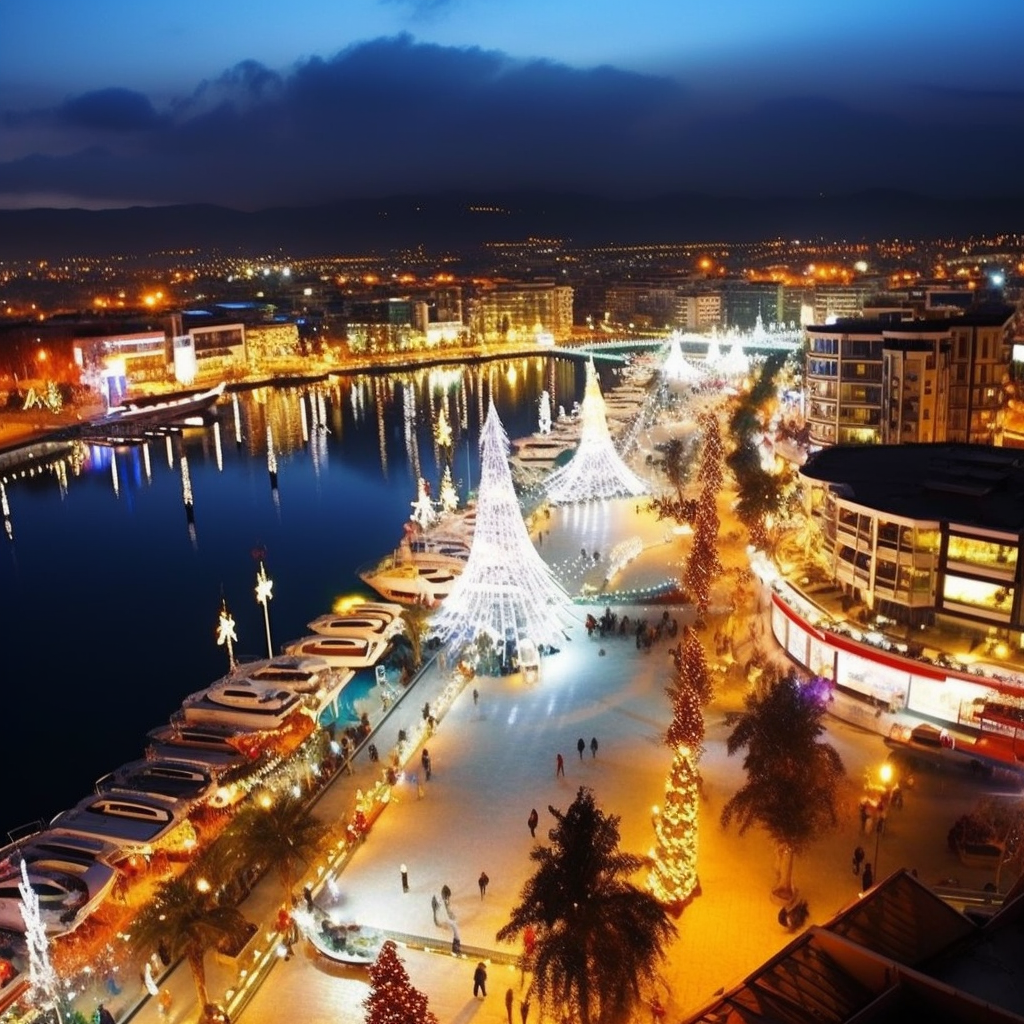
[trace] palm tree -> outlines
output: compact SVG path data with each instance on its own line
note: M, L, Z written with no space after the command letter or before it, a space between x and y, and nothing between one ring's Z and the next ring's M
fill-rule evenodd
M412 605L404 608L402 614L404 622L404 630L410 644L414 670L419 668L422 663L422 647L430 626L431 610L423 605Z
M159 885L152 900L140 911L131 924L131 938L134 949L142 952L163 946L172 961L184 957L191 971L203 1020L209 1019L207 1009L210 1005L206 982L205 955L208 950L222 944L239 949L251 935L253 928L237 908L219 903L214 888L204 884L196 871L187 871Z
M499 941L511 941L529 928L537 935L533 951L522 965L533 973L527 996L536 996L543 1010L559 1017L566 1008L583 1024L612 1024L625 1020L641 996L644 985L654 981L665 945L677 932L664 907L650 894L627 880L651 862L648 858L619 851L619 817L602 814L589 790L582 786L566 813L548 807L557 824L549 832L551 847L535 846L529 855L539 866L521 892L519 905L513 908L509 922L496 933Z
M322 841L329 831L328 825L310 814L305 804L297 797L290 795L275 800L251 800L235 817L222 834L211 854L211 861L217 864L217 873L227 878L246 870L260 872L272 866L277 870L287 901L291 902L295 883L303 868L316 856Z
M793 896L792 873L794 855L803 852L822 831L836 826L838 819L836 803L839 783L845 772L840 756L833 746L818 739L824 731L823 718L826 708L824 694L811 684L801 684L792 672L775 683L767 692L747 694L744 711L727 713L725 721L734 728L726 740L729 756L744 748L747 752L743 764L748 780L726 804L720 817L724 828L737 818L741 835L754 823L765 829L778 846L780 869L775 895L788 900Z

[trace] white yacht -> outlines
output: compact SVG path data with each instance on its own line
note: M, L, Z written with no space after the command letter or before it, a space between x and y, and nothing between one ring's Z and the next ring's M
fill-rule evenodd
M21 862L26 863L30 885L38 898L43 926L48 936L66 934L74 930L100 906L113 887L118 871L108 858L116 854L116 847L99 839L39 832L0 851L0 928L24 933L19 885L22 881Z
M170 846L188 847L191 830L179 829L186 821L191 802L142 792L130 793L120 791L104 794L92 794L78 802L75 806L58 814L50 823L50 832L103 839L117 847L119 857L148 851L154 844L165 843Z
M316 634L287 644L284 649L290 654L315 656L341 668L356 669L372 667L378 663L387 652L390 641L356 635L330 635Z
M271 731L281 728L289 717L297 712L307 712L307 704L302 694L279 686L257 684L244 678L227 680L191 695L183 702L180 714L185 724L214 724L263 731Z
M446 598L467 564L465 559L441 554L417 553L402 549L371 567L360 570L358 574L363 582L388 600L408 605L421 605L433 608Z
M199 764L169 759L150 759L146 758L127 763L97 780L94 787L96 792L100 794L120 791L148 793L185 800L202 800L211 794L216 784L215 776L210 770Z
M375 610L364 605L342 613L334 613L323 615L307 624L312 633L324 636L353 637L382 642L386 645L391 638L404 630L404 621L399 613ZM392 604L381 607L401 607Z
M267 685L295 691L303 695L306 705L317 718L328 708L333 708L336 714L338 696L355 674L350 668L325 655L313 657L306 656L306 652L294 651L288 647L289 653L264 661L238 667L233 675L223 681L234 683L243 680L262 686Z

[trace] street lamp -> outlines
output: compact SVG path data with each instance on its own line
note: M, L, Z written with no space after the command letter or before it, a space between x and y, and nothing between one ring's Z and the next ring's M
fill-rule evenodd
M879 853L880 839L884 821L889 805L890 784L893 776L893 769L891 764L883 763L879 770L879 775L883 788L883 795L879 802L880 803L879 812L876 818L875 827L876 840L875 845L873 867L874 878L880 878L879 867Z

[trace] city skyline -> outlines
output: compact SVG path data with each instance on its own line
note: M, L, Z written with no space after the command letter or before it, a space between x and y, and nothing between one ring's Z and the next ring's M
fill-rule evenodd
M767 14L750 0L733 0L727 8L684 7L657 0L631 5L527 2L505 6L477 0L362 0L339 9L316 0L259 9L226 0L211 9L188 0L165 12L108 0L81 9L46 1L0 12L0 208L63 206L94 208L204 202L248 210L398 194L524 189L578 191L628 200L690 190L724 196L833 195L873 188L907 189L947 197L1015 195L1019 188L1009 173L1023 144L1024 95L1015 76L1014 29L1024 27L1024 10L1006 5L997 22L966 19L952 3L913 4L897 10L873 0L842 10L791 0Z

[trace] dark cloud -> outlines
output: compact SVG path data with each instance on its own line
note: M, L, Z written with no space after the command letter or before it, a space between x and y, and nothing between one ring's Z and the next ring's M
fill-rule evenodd
M157 113L148 97L137 92L120 88L110 88L83 94L67 100L56 112L57 119L68 127L113 132L130 132L148 130L159 127L163 120Z
M74 127L76 141L91 130L95 144L66 155L68 144L0 164L0 194L37 194L44 190L114 202L213 202L244 208L313 203L342 198L435 191L525 188L580 191L625 198L684 191L755 195L796 195L886 187L955 195L997 189L987 174L959 149L966 98L952 123L915 124L906 113L874 116L823 98L769 100L727 117L699 105L688 91L671 79L601 67L581 71L547 61L516 61L499 52L418 44L406 36L361 43L328 59L310 59L281 75L253 62L240 63L157 114L147 98L124 90L89 93L50 113L52 122ZM1022 156L1021 126L1008 123L1000 134L999 155L1004 164Z

